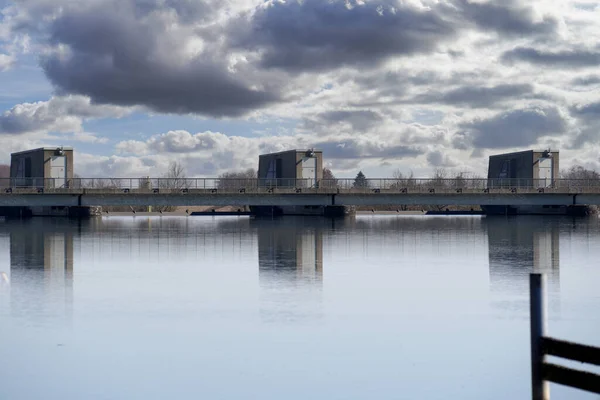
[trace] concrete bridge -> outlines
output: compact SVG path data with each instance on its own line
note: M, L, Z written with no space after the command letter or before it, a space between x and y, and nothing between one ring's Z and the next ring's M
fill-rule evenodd
M483 205L542 206L600 205L600 180L560 180L502 179L368 179L361 181L350 179L315 180L271 179L161 178L113 178L71 179L59 187L53 179L30 178L8 179L0 180L0 207L29 207L50 206L69 207L84 206L232 206L366 206L389 205Z

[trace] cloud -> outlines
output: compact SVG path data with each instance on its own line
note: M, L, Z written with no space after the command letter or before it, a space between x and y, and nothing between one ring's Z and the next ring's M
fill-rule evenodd
M36 133L61 132L62 133L83 132L82 125L84 120L100 118L121 118L133 110L120 107L107 105L93 105L90 99L82 96L67 96L65 97L54 97L47 101L32 103L21 103L0 115L0 134L21 135Z
M530 84L498 84L500 85L489 87L472 85L460 87L443 92L431 92L417 96L407 101L423 103L439 103L457 106L467 106L477 108L486 108L495 106L496 104L508 101L512 101L516 98L534 98L534 87Z
M582 76L575 78L571 81L573 85L586 86L592 86L600 84L600 76L598 75L585 75L587 76Z
M600 115L600 101L594 102L583 105L579 105L572 108L572 112L577 116L586 118L590 118L597 119Z
M540 138L546 136L554 136L565 134L568 129L568 123L559 109L555 107L548 107L542 108L536 107L534 108L520 109L502 112L489 118L478 118L472 121L460 123L459 128L463 130L458 132L454 139L455 147L465 149L470 146L465 146L466 140L472 146L479 148L497 149L502 148L514 148L535 145Z
M164 134L156 135L145 141L138 141L132 140L120 142L116 146L117 151L123 153L141 154L170 153L182 154L204 152L210 154L214 151L222 151L231 148L237 148L249 150L247 146L255 142L253 147L257 148L257 145L261 142L266 142L266 139L254 140L248 138L233 136L231 137L221 133L208 131L194 134L181 130L176 131L170 131Z
M159 112L184 114L193 113L218 117L227 116L238 116L280 100L280 94L271 81L259 79L240 62L232 66L232 54L218 46L218 37L212 37L212 33L198 34L199 27L187 25L166 6L170 4L181 12L191 8L199 12L204 8L187 1L171 1L156 8L156 2L145 3L140 0L94 2L88 6L64 4L62 11L51 23L48 32L54 51L46 53L42 58L42 68L59 93L69 93L90 96L95 102L125 106L142 105Z
M248 27L238 29L233 42L236 47L255 49L260 53L261 66L268 68L280 68L291 72L320 71L337 68L342 66L363 67L375 66L390 57L432 52L438 43L450 40L455 36L456 30L452 23L444 18L442 13L434 7L429 9L416 7L410 3L387 1L374 3L359 1L340 1L304 0L305 1L270 2L257 10L250 20Z
M73 134L57 136L53 135L48 135L47 138L49 140L59 141L63 143L70 142L68 141L75 142L87 143L98 144L105 144L109 142L109 139L105 137L100 137L93 133L87 132L78 132Z
M437 168L451 168L455 167L459 164L451 158L448 154L444 154L441 150L435 150L437 151L432 151L427 154L426 158L430 165Z
M145 141L128 140L118 143L115 147L120 157L138 157L142 159L160 156L175 159L185 164L189 172L195 175L217 174L236 169L256 168L259 155L297 148L316 148L323 151L327 160L342 161L355 166L366 159L392 159L413 158L425 153L425 149L417 144L397 144L393 137L381 137L362 135L338 134L330 136L300 134L278 137L276 141L271 137L249 137L231 136L218 132L200 132L195 134L185 131L172 131L154 136Z
M350 78L360 84L365 70L376 71L388 61L409 63L417 57L438 56L460 60L465 54L466 39L472 30L494 30L505 39L543 35L550 39L556 32L558 20L548 12L512 1L501 3L460 0L434 1L426 0L367 2L360 0L244 1L144 0L90 0L82 3L65 0L28 0L18 4L11 23L14 32L29 33L41 46L41 67L59 95L72 94L88 96L96 103L126 106L140 105L158 113L195 114L204 116L240 118L257 112L274 113L290 104L297 106L317 88L316 83L330 71L353 71ZM419 73L413 69L396 68L382 77L371 79L380 96L391 96L390 104L409 93L412 85L430 86L440 75L433 71ZM491 106L503 96L527 90L527 86L491 84L477 93L449 93L441 102L462 101L461 105L476 104ZM470 96L483 98L484 103L460 99Z
M502 54L501 58L503 62L511 63L520 61L538 65L543 65L555 68L580 68L596 66L600 65L600 52L594 51L576 49L574 50L552 51L546 51L528 47L517 47Z
M325 125L330 129L336 129L335 125L343 125L356 132L364 132L372 128L382 122L383 118L379 113L369 110L332 110L320 113L314 119L305 119L303 126L304 129L309 130L317 130Z
M578 131L576 135L572 137L569 146L572 149L581 149L585 147L589 147L600 143L600 138L598 134L600 130L600 101L599 101L576 105L571 108L571 115L577 120Z
M544 15L540 18L537 18L532 7L523 4L515 0L504 0L500 2L493 1L481 2L469 0L461 0L456 3L460 9L466 21L472 22L479 28L483 30L493 30L503 35L516 36L524 36L540 34L547 36L556 34L558 29L559 23L558 19L550 15Z
M5 54L0 53L0 71L5 71L9 69L14 63L15 59L13 55Z
M362 136L358 138L354 137L341 138L338 140L320 141L315 143L315 148L322 150L324 154L329 159L363 160L373 158L405 158L403 157L413 158L424 153L422 149L416 146L399 145L369 137Z

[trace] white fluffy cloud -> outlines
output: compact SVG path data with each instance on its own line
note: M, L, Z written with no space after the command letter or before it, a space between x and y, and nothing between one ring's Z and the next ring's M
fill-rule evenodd
M6 70L11 67L14 62L14 57L13 55L5 54L0 53L0 72Z
M267 136L253 137L228 136L222 133L208 131L194 134L186 131L173 131L153 136L146 141L132 140L122 141L116 145L118 156L110 160L130 160L133 164L146 166L138 171L149 170L147 166L159 163L164 168L153 171L165 171L169 161L177 161L184 165L190 176L213 177L227 171L257 168L258 156L265 153L274 152L295 148L317 148L324 152L326 164L340 176L352 176L361 168L373 169L381 165L383 160L389 173L396 168L419 171L425 171L434 156L435 166L452 168L461 166L449 156L437 157L436 147L410 135L418 136L422 127L415 126L397 135L367 135L357 136L351 133L340 133L333 135L323 135L312 133L300 133L295 135L272 137ZM103 164L97 171L110 172L109 164ZM446 140L443 133L438 132L437 137L442 143ZM407 144L399 144L403 137Z
M121 118L133 110L116 106L106 105L93 105L88 97L80 96L66 96L64 97L54 97L47 101L42 101L34 103L21 103L0 115L0 135L28 135L39 136L50 132L75 134L74 138L84 141L90 141L90 134L83 131L82 124L85 120L104 118Z

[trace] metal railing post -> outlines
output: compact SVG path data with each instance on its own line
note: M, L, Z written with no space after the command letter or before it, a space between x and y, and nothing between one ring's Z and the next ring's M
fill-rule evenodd
M530 323L531 345L531 356L532 400L549 400L549 386L543 377L543 365L545 358L543 347L543 341L546 331L546 326L545 277L541 274L530 274Z

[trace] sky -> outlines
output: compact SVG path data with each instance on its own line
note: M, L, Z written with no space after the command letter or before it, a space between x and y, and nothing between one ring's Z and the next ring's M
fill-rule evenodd
M475 176L487 175L487 156L510 151L534 149L560 151L561 170L579 165L600 171L600 7L596 1L576 0L267 0L0 0L0 163L10 163L10 152L45 146L72 146L75 151L75 172L82 177L158 177L165 173L171 161L182 163L189 177L215 177L222 173L257 167L259 154L297 148L322 149L325 163L337 177L354 177L361 169L369 179L389 177L396 171L425 178L441 168L449 174L462 172Z

